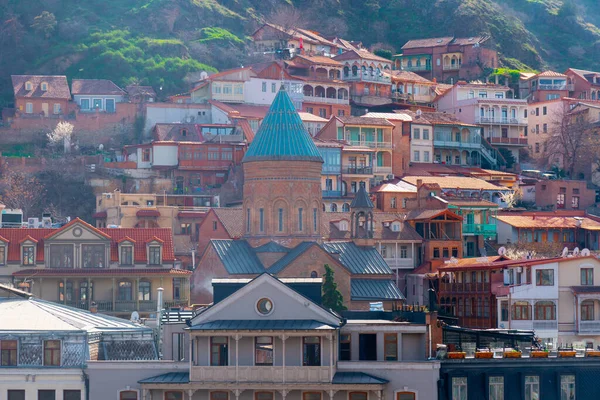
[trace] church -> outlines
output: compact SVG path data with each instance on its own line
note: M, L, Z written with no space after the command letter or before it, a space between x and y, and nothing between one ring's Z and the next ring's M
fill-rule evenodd
M196 304L208 304L213 301L212 278L253 278L265 272L280 278L321 278L327 265L333 269L337 286L348 310L368 310L372 302L382 302L385 310L390 310L400 305L404 297L393 280L393 272L369 240L373 234L373 204L364 187L359 190L351 205L351 240L325 242L323 229L330 221L322 221L323 211L321 184L322 157L302 122L288 94L282 87L275 98L243 160L244 180L242 208L211 211L202 224L215 231L206 243L192 278L192 302ZM219 234L214 214L224 211L227 215L227 232Z

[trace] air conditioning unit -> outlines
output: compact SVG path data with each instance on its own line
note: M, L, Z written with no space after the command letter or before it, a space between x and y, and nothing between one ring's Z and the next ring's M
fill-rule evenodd
M386 179L393 179L395 178L394 174L388 174L386 177Z
M38 218L28 218L27 227L30 228L38 228L40 224L40 222Z
M112 193L107 193L106 196L107 199L111 199L112 197Z

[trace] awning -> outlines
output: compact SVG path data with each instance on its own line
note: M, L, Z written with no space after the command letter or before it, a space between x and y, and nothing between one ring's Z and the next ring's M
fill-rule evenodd
M386 384L390 382L385 379L376 377L372 375L361 372L339 372L339 371L335 373L332 382L334 384Z
M335 327L319 321L313 320L216 320L211 322L201 323L193 326L189 329L195 331L210 330L326 330L335 329Z
M143 383L160 384L177 384L188 383L190 382L189 377L189 372L171 372L148 378L138 381L138 383L145 384Z
M102 211L94 213L92 217L96 219L100 219L107 218L107 212L105 211Z
M158 210L154 209L141 209L136 212L136 216L139 217L160 217L160 213Z

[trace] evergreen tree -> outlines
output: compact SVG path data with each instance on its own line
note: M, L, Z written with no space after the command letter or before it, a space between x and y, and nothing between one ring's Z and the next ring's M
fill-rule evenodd
M338 313L347 309L344 305L343 301L343 297L337 288L337 285L334 280L334 271L330 268L328 264L325 264L325 271L323 285L323 291L322 304L324 308L331 309Z

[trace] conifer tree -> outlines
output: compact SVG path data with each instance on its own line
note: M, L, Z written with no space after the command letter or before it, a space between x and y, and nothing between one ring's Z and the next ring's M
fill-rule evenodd
M344 305L343 299L342 295L337 288L334 278L334 272L332 268L330 268L328 264L325 264L325 271L323 285L323 291L322 304L325 308L330 309L338 313L347 309Z

